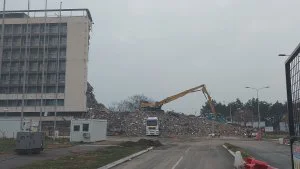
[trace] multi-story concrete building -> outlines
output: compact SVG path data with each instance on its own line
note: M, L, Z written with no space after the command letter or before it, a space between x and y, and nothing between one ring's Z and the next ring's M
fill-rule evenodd
M87 74L87 66L89 47L89 34L92 24L92 19L90 13L87 9L65 9L61 10L40 10L18 11L7 11L0 13L0 35L1 39L0 48L0 114L10 116L19 116L22 114L25 116L38 116L47 112L48 116L54 115L57 112L57 116L79 114L87 111L86 104Z

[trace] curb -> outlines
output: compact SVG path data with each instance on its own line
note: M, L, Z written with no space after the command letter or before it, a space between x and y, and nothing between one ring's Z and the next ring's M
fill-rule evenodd
M226 147L228 146L222 145L231 155L235 157L235 153L229 149Z
M153 149L153 147L149 147L151 148L148 148L139 152L136 153L123 158L111 163L106 165L99 168L96 169L109 169L120 164L125 162L131 160L131 159L143 154Z

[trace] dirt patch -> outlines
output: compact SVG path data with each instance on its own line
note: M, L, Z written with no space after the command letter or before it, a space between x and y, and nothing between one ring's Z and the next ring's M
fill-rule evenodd
M141 139L136 142L130 141L128 141L124 142L120 144L121 146L128 147L138 146L149 147L153 146L154 147L159 147L163 145L159 140L153 140L145 139Z

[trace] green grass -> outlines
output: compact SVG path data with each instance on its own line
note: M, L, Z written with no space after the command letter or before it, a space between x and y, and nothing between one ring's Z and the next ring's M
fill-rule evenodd
M69 147L77 144L79 143L71 143L70 144L69 139L58 139L54 141L51 139L47 139L46 137L45 142L45 146L44 144L45 149L51 149L60 148ZM10 138L1 138L0 141L0 155L3 154L13 153L15 149L16 145L15 144L15 140Z
M122 158L142 150L146 148L147 147L141 146L132 146L128 147L118 146L114 146L110 147L107 147L103 149L100 149L95 151L82 154L76 154L59 158L54 160L48 160L35 162L29 165L24 166L19 168L20 169L95 169Z
M225 143L224 145L229 149L234 152L239 151L240 151L243 158L251 157L251 156L248 152L241 148L237 146L233 145L229 143Z
M14 151L15 147L15 140L13 139L8 139L2 138L4 139L0 139L0 155L3 154L9 153Z

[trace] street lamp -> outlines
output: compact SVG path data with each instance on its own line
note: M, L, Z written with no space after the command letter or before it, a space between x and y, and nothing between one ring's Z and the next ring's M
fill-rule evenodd
M256 90L257 94L257 102L258 116L259 120L258 118L259 122L258 120L258 127L260 130L260 122L261 120L259 108L259 95L258 95L260 90L267 88L271 88L268 86L263 87L259 88L247 87L249 86L245 87L246 88Z

